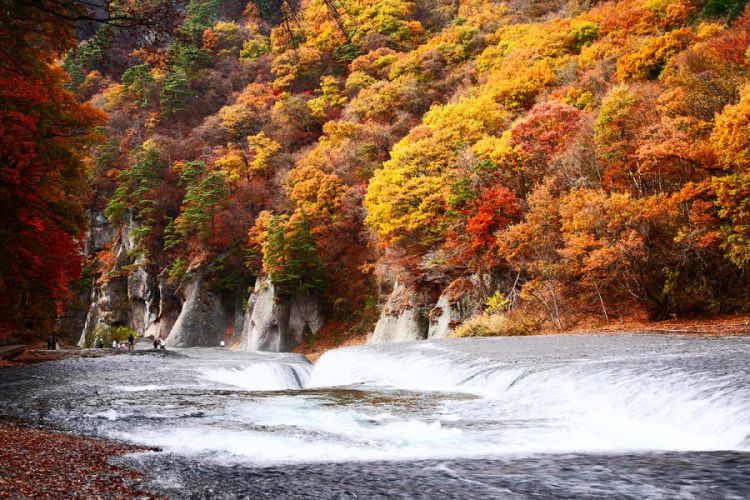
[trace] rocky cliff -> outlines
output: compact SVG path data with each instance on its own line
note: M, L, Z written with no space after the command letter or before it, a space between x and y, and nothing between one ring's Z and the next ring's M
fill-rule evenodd
M134 245L132 235L138 224L131 218L119 229L112 227L107 219L100 214L93 214L85 248L90 255L107 254L112 261L107 266L100 262L99 271L93 278L89 305L79 342L82 346L93 341L93 332L100 328L122 325L134 329L139 335L165 339L167 345L177 347L216 346L225 339L231 348L252 351L287 352L321 330L325 323L321 301L315 296L281 296L267 277L259 278L249 296L242 289L233 293L213 291L206 277L206 265L195 265L188 270L177 286L168 284L166 278L151 271L141 257L132 257ZM454 280L440 291L395 282L384 304L380 317L367 343L378 344L447 337L450 331L481 308L483 301L482 287L476 276Z
M254 290L248 299L243 328L238 347L243 350L258 351L288 352L305 339L305 335L314 335L322 329L324 322L322 307L319 299L312 296L300 296L284 297L279 295L273 284L268 278L257 279Z
M428 338L446 338L454 328L480 310L483 304L484 294L480 291L484 288L477 275L453 280L434 300L434 294L423 290L417 285L406 285L396 282L384 305L379 319L374 330L368 339L368 344L380 344L420 340ZM490 277L485 277L485 284Z
M187 271L175 293L181 303L181 310L166 340L166 345L175 347L218 346L220 342L232 336L237 326L235 316L241 316L241 311L235 311L235 305L233 300L228 300L226 294L222 294L212 290L207 284L205 277L205 270L201 267L195 267Z

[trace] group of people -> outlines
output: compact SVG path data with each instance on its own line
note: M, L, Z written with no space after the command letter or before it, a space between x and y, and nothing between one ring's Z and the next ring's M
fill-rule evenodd
M127 349L130 351L134 351L136 337L132 334L128 336L127 343L121 343L113 339L110 346L113 349ZM154 349L165 349L165 345L161 339L155 338L153 342ZM100 338L97 342L97 347L104 348L104 341Z
M56 350L58 346L58 339L57 335L53 333L54 334L50 334L47 340L47 349L50 350Z
M130 335L127 344L124 342L121 343L114 339L111 342L110 347L113 349L127 349L133 352L135 344L135 339L133 335ZM98 344L99 349L104 347L103 340L100 340Z

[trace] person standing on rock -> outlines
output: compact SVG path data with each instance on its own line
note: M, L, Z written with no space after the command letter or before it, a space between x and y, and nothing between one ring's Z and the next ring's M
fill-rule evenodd
M128 338L128 349L132 351L134 350L134 343L135 339L133 334L131 333Z
M55 349L54 344L54 336L55 335L51 334L48 336L47 343L47 350L53 350Z

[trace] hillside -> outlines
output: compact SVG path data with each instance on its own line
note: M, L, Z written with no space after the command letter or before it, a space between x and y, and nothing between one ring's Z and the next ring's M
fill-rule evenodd
M455 335L519 334L630 320L656 320L746 312L750 303L750 51L750 14L742 0L509 1L304 0L300 3L192 0L145 3L173 13L171 23L133 28L107 22L47 58L48 67L68 74L56 78L58 96L85 111L77 128L93 131L65 149L78 165L69 182L89 184L64 191L76 224L61 224L47 257L34 256L36 223L18 209L10 213L2 279L8 330L34 329L38 311L60 318L71 339L82 344L130 330L167 339L173 345L216 345L220 339L243 349L287 350L319 340L332 345L370 334L373 343ZM7 263L28 251L36 266L68 265L48 280L20 272ZM14 86L4 77L0 99L8 110ZM4 158L21 157L3 138ZM52 282L56 292L42 296L33 291Z

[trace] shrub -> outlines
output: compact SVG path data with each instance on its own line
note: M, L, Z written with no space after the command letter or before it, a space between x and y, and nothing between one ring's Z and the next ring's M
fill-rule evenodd
M538 332L541 327L541 321L518 312L510 314L481 314L474 316L452 331L450 337L456 338L461 337L492 336L511 336L530 335Z
M113 340L119 342L127 340L131 334L136 338L138 338L138 333L134 330L122 325L113 326L100 323L93 328L88 329L85 334L84 346L88 348L96 347L98 338L103 341L104 346L109 347L109 346Z

